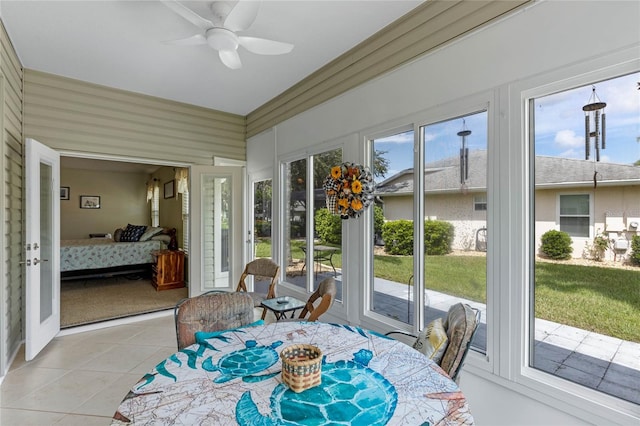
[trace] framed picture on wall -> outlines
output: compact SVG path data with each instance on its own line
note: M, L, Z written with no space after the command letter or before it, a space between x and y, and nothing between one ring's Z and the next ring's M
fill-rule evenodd
M83 195L85 196L80 196L80 208L85 209L99 209L100 207L100 196L91 196Z
M175 183L174 179L170 181L165 183L164 186L164 199L173 198L175 195L174 189Z
M68 187L60 187L60 199L63 200L70 200L70 188Z

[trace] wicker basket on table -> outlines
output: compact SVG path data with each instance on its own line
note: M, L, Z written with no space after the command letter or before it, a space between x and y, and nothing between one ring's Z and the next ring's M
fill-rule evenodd
M296 345L291 345L283 349L280 354L282 361L282 378L292 391L298 393L315 386L321 384L321 375L322 353L318 347L306 344L300 344Z

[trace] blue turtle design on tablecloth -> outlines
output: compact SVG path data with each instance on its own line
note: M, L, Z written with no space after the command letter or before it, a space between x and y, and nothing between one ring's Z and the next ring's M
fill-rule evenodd
M247 348L232 352L224 356L215 364L210 356L202 362L202 369L212 372L218 371L222 374L213 381L216 383L223 383L241 376L244 382L253 382L267 379L280 373L277 372L261 376L254 376L254 374L267 369L276 363L279 359L279 355L274 349L282 344L282 341L277 341L268 346L257 346L256 340L248 340L245 344Z
M244 393L236 406L236 420L240 426L271 425L317 425L324 424L347 425L385 425L391 418L396 408L398 397L394 386L380 374L369 368L368 364L374 354L368 350L362 349L354 354L353 361L340 360L333 363L327 363L322 366L322 385L297 393L293 392L284 384L279 384L272 393L270 400L271 413L267 416L261 414L251 396L250 390Z

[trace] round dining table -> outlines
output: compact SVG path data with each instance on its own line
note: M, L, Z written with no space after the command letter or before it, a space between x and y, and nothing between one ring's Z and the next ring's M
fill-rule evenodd
M112 425L305 425L320 424L351 425L473 425L473 419L465 397L457 385L431 360L408 345L372 331L350 325L295 321L256 325L210 333L196 333L196 343L168 357L136 383L120 404L112 420ZM315 345L322 353L321 384L295 393L282 381L280 352L289 345Z

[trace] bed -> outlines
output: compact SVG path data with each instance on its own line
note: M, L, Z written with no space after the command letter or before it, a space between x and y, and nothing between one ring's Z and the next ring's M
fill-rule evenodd
M152 252L156 250L167 249L165 241L154 240L131 242L117 242L112 239L102 238L94 238L78 240L60 240L60 268L63 278L76 278L117 273L128 273L146 268L153 262Z

